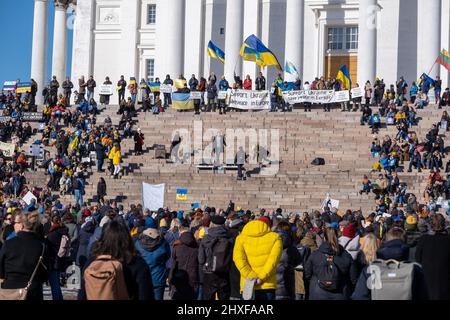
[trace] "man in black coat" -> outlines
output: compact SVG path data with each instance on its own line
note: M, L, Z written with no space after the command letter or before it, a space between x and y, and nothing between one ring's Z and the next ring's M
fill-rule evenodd
M198 258L199 264L204 273L203 286L204 300L215 300L217 294L218 300L229 300L230 296L230 285L229 272L231 268L232 258L232 241L229 237L228 231L224 226L225 222L225 218L215 214L211 219L211 223L207 233L200 243ZM214 254L216 246L221 246L218 241L226 241L228 249L226 257L222 257L223 261L217 263L220 264L226 263L224 270L215 271L211 265L216 257Z
M99 139L97 139L95 143L96 160L97 170L99 172L103 172L103 169L102 169L105 157L106 157L105 147L101 144Z
M433 300L450 300L450 235L445 229L445 219L441 214L431 215L430 222L434 235L423 235L418 242L416 250L416 259L422 266L428 291L429 298Z

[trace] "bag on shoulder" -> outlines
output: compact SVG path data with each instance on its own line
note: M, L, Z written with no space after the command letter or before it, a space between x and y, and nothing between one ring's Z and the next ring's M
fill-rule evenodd
M0 300L26 300L27 298L28 291L34 279L40 265L42 265L45 269L45 265L43 263L43 258L45 249L45 245L42 245L42 251L37 263L29 280L26 287L25 288L13 289L2 289L1 284L4 280L0 280Z
M127 289L123 271L123 267L122 263L116 260L112 259L112 257L108 255L103 255L97 257L86 269L84 273L85 287L87 300L130 300Z
M326 263L321 266L317 276L318 280L318 284L321 289L331 292L336 292L340 286L341 279L341 275L340 271L337 266L334 262L334 256L330 255L326 255Z
M207 248L207 261L205 264L205 272L214 273L225 273L230 271L231 266L232 254L231 243L228 238L220 238L215 241L210 248Z
M393 259L387 260L383 260L377 259L368 267L367 271L370 275L368 285L370 287L372 300L412 300L412 287L414 279L414 269L416 265L420 266L416 263L412 262L399 262Z
M70 239L67 235L63 235L61 239L60 246L57 255L59 258L63 258L70 257L71 253L71 243Z

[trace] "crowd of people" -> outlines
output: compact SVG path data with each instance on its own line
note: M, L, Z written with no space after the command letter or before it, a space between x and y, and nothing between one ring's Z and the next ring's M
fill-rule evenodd
M438 198L450 196L450 179L444 180L439 173L445 157L445 147L438 128L449 120L445 111L441 123L434 125L422 143L410 129L417 124L416 110L426 106L415 96L428 93L426 85L413 90L408 103L403 79L386 91L382 80L376 79L373 90L368 82L365 87L365 105L360 99L341 106L343 110L362 110L361 124L368 122L377 133L381 128L381 122L375 122L374 117L390 119L387 123L398 126L398 135L392 140L388 135L381 140L374 138L371 149L374 158L379 158L372 169L381 173L374 183L365 175L361 193L375 192L376 210L371 214L325 206L322 211L295 213L279 209L254 212L237 207L231 202L225 210L193 204L190 211L172 211L162 208L154 212L135 204L127 210L114 200L105 199L107 192L106 181L101 177L97 187L97 202L85 203L84 198L89 166L94 164L101 173L106 159L111 176L118 179L123 174L121 141L128 138L134 138L136 154L142 154L144 139L135 116L142 111L163 112L170 104L170 94L164 93L162 104L159 91L154 91L145 80L128 84L122 76L118 83L120 123L114 125L108 116L102 123L96 123L100 111L94 98L96 83L92 76L86 83L83 76L75 93L75 110L71 106L72 84L69 78L62 83L63 94L58 96L59 84L55 77L45 90L44 123L41 141L34 141L54 148L56 154L42 163L49 179L46 185L32 187L27 184L26 173L30 166L24 153L18 148L10 161L0 157L0 177L3 183L0 201L1 230L0 273L3 289L18 289L26 286L41 256L44 262L38 268L28 292L28 299L43 299L43 284L49 283L54 301L63 299L61 287L68 278L66 268L74 263L81 270L79 299L108 299L161 300L168 297L175 300L238 300L251 297L256 300L293 299L315 300L320 299L450 299L450 237L445 217L437 212L439 208ZM224 113L228 110L217 97L219 92L231 87L223 76L218 85L213 73L208 79L192 77L179 92L206 91L206 99L194 101L196 114L202 109ZM292 109L278 95L282 90L342 88L339 81L316 79L311 84L298 80L293 84L285 82L280 75L273 85L283 89L271 91L272 111ZM398 178L398 168L408 161L410 169L430 169L429 185L425 191L423 203L407 190L407 185ZM387 271L391 258L413 279L401 287L392 285L389 278L380 277L382 288L367 286L374 267ZM32 127L16 118L0 126L0 141L5 142L17 137L19 146L33 135ZM233 88L267 90L266 79L260 74L254 84L249 76L243 81L236 75ZM9 98L6 109L22 112L27 98L35 102L37 87L26 97ZM65 205L59 199L58 195L75 194L75 203ZM440 106L448 106L448 88L437 101ZM22 200L30 191L36 197L28 203ZM110 104L109 96L101 95L100 104ZM162 84L174 84L169 75ZM124 100L127 88L131 97ZM304 104L305 110L311 110L311 105ZM108 278L101 278L113 268ZM104 84L113 84L107 77ZM143 108L137 107L140 100Z

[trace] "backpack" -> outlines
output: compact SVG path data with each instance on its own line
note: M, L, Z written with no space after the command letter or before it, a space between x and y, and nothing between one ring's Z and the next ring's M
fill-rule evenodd
M325 160L322 158L316 158L310 163L313 165L325 165Z
M228 238L219 238L214 240L211 246L206 248L206 252L207 260L204 267L206 273L225 273L230 271L232 258L232 248L231 243Z
M321 266L317 276L318 280L318 286L322 289L331 292L336 292L340 288L341 276L341 272L337 266L334 262L334 256L330 255L326 255L326 263Z
M59 258L63 258L70 257L71 253L71 242L68 236L67 235L63 235L61 239L60 246L57 255Z
M122 263L116 260L113 260L111 256L107 255L100 255L86 269L84 273L85 287L87 300L129 300L130 298L127 290Z
M414 269L416 265L421 266L416 263L410 262L399 262L393 259L387 260L383 260L377 259L367 269L368 274L370 275L367 282L369 289L371 289L371 294L372 300L412 300L412 287L414 279Z
M159 108L156 106L155 105L152 109L152 112L155 114L159 114Z

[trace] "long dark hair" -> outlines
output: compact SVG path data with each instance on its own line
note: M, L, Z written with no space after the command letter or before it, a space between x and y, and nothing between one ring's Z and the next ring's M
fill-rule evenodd
M123 224L114 220L104 225L101 237L95 245L92 252L93 256L97 257L101 255L110 255L114 259L126 264L129 264L137 254L134 246L132 238L127 229Z

